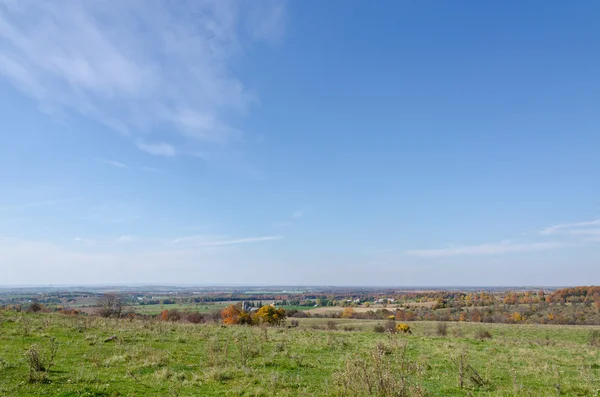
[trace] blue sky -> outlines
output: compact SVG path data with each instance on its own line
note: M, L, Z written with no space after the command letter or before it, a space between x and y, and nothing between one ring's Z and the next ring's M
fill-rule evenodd
M0 102L2 113L0 164L0 284L201 283L349 285L550 285L597 284L600 277L600 117L599 3L591 2L436 2L260 1L130 2L73 2L4 1L0 6Z

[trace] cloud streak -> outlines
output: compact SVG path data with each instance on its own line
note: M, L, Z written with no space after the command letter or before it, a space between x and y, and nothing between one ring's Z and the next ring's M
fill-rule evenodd
M175 244L186 243L201 247L219 246L252 243L255 243L269 241L279 240L283 238L282 236L272 236L252 237L235 239L215 238L208 237L206 236L199 235L195 236L190 236L178 238L172 241Z
M175 8L168 0L147 2L139 0L115 3L74 0L66 7L59 3L25 0L0 3L0 36L3 46L0 56L0 77L37 101L43 111L61 118L79 114L97 121L132 138L139 149L158 156L172 156L186 148L204 151L241 140L242 132L229 124L230 115L244 114L255 100L253 90L246 87L232 70L252 41L277 41L283 34L284 7L280 1L240 2L226 0L182 1Z
M562 247L566 244L558 242L545 242L533 243L513 244L509 242L501 242L499 243L493 243L452 247L438 249L416 250L410 250L406 251L407 255L426 258L433 258L457 256L478 255L494 255L521 252L545 251Z
M596 220L581 222L560 224L551 226L540 231L540 235L554 235L558 234L569 235L583 235L590 234L595 235L600 233L600 219L596 219Z
M72 198L66 198L50 200L41 201L25 203L12 204L4 205L0 205L0 211L8 211L15 210L30 209L40 207L47 207L58 206L64 204L72 203L81 199L78 197L74 197Z
M176 154L176 150L172 145L162 142L153 143L137 142L136 145L139 149L145 152L155 156L171 157Z
M102 158L98 158L98 162L99 161L105 164L118 168L129 168L129 166L123 163L113 160L106 159Z

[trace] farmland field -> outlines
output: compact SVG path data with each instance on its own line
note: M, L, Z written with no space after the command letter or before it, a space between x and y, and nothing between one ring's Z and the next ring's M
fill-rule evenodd
M122 396L175 395L288 396L385 395L385 389L370 392L362 387L377 378L382 385L397 386L391 379L403 379L409 395L448 396L480 395L485 396L598 396L600 388L600 348L594 343L594 332L600 332L600 327L450 323L446 336L438 336L437 323L423 321L411 323L412 335L374 332L374 326L385 322L374 320L335 319L297 319L298 327L255 327L163 322L155 320L122 320L83 316L69 316L53 313L19 313L5 310L0 316L0 396ZM30 371L31 353L34 349L47 368L53 345L57 350L50 370ZM353 379L358 376L365 376L359 386ZM464 370L461 388L460 362ZM490 334L481 338L482 331Z
M220 302L216 303L198 303L190 304L186 303L164 304L138 305L129 307L127 308L141 314L150 314L155 315L166 309L170 310L174 309L192 311L203 313L220 310L226 307L227 305L236 303L238 302Z

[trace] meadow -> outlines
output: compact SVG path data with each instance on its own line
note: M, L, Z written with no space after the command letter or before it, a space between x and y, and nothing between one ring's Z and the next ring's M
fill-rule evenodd
M213 323L199 324L160 321L156 319L120 319L53 313L29 313L6 310L0 314L0 396L332 396L600 396L600 327L520 324L450 323L443 327L436 322L421 321L409 323L412 334L374 332L375 325L385 325L384 321L347 319L289 319L286 327L225 326Z

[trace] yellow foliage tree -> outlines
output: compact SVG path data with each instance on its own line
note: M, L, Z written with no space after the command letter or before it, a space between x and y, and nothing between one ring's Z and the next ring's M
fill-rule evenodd
M351 307L346 307L343 312L341 316L343 318L352 318L352 317L354 313L354 309Z
M514 312L512 316L513 321L518 322L520 322L524 320L523 316L518 312Z
M272 325L280 325L285 322L286 316L285 310L282 308L276 308L272 306L262 306L257 312L255 316L259 323L264 323Z

